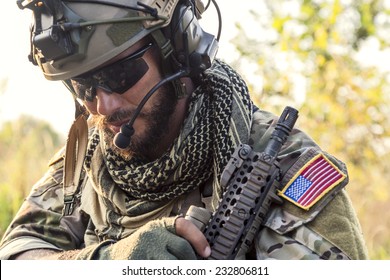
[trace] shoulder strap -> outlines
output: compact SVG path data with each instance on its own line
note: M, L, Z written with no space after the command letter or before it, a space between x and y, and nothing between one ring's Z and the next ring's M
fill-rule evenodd
M83 166L84 159L87 147L88 141L88 127L87 122L85 116L81 113L75 120L70 128L66 145L65 155L64 172L64 178L63 182L64 186L64 205L63 214L64 216L71 215L73 211L75 202L75 194L77 193Z

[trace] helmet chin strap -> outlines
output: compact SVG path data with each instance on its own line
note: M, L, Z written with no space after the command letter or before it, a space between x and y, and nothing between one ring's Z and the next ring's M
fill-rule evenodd
M72 94L75 106L75 119L77 119L80 115L84 115L87 118L89 114L84 105L80 103L81 102L77 100L76 95L74 92L74 90L70 80L63 80L62 82L65 86Z
M161 65L163 74L166 75L173 72L172 64L171 59L172 59L173 47L170 40L166 38L160 30L156 30L150 34L154 40L160 51ZM187 93L185 84L179 78L172 80L172 84L176 94L177 98L185 97Z
M76 119L81 115L85 115L83 116L88 117L89 114L86 109L84 105L79 102L76 98L74 98L75 110L75 119Z
M188 93L187 90L186 85L181 79L177 79L172 82L176 95L178 99L185 97Z

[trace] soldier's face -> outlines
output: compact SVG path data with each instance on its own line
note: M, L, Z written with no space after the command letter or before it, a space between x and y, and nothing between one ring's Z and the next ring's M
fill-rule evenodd
M116 152L126 158L135 155L145 160L149 161L155 159L158 155L160 139L169 131L169 124L170 118L174 111L177 101L172 85L168 83L157 90L145 105L136 119L133 126L135 131L131 139L130 145L125 149L118 149L113 143L113 138L120 130L121 126L127 123L132 117L138 105L151 88L160 81L162 77L156 53L155 51L151 50L142 55L149 68L142 78L137 81L133 86L121 94L114 92L108 92L100 87L96 88L95 97L90 101L84 101L85 105L91 114L93 122L104 131L106 144ZM141 43L134 46L124 53L120 55L117 59L127 56L139 48Z

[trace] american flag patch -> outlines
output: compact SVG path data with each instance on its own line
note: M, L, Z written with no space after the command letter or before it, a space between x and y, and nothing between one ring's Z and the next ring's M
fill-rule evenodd
M327 193L331 190L347 176L343 173L331 162L322 154L319 154L304 165L292 179L287 184L278 194L303 209L307 210L323 197Z

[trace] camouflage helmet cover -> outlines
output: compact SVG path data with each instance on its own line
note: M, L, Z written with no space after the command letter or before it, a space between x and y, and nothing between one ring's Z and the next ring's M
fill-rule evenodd
M154 31L169 25L172 15L179 0L96 0L92 1L86 0L18 0L19 8L29 8L33 10L35 20L31 37L32 50L30 59L41 67L45 77L50 80L66 80L91 70L116 56L127 49L140 40Z

